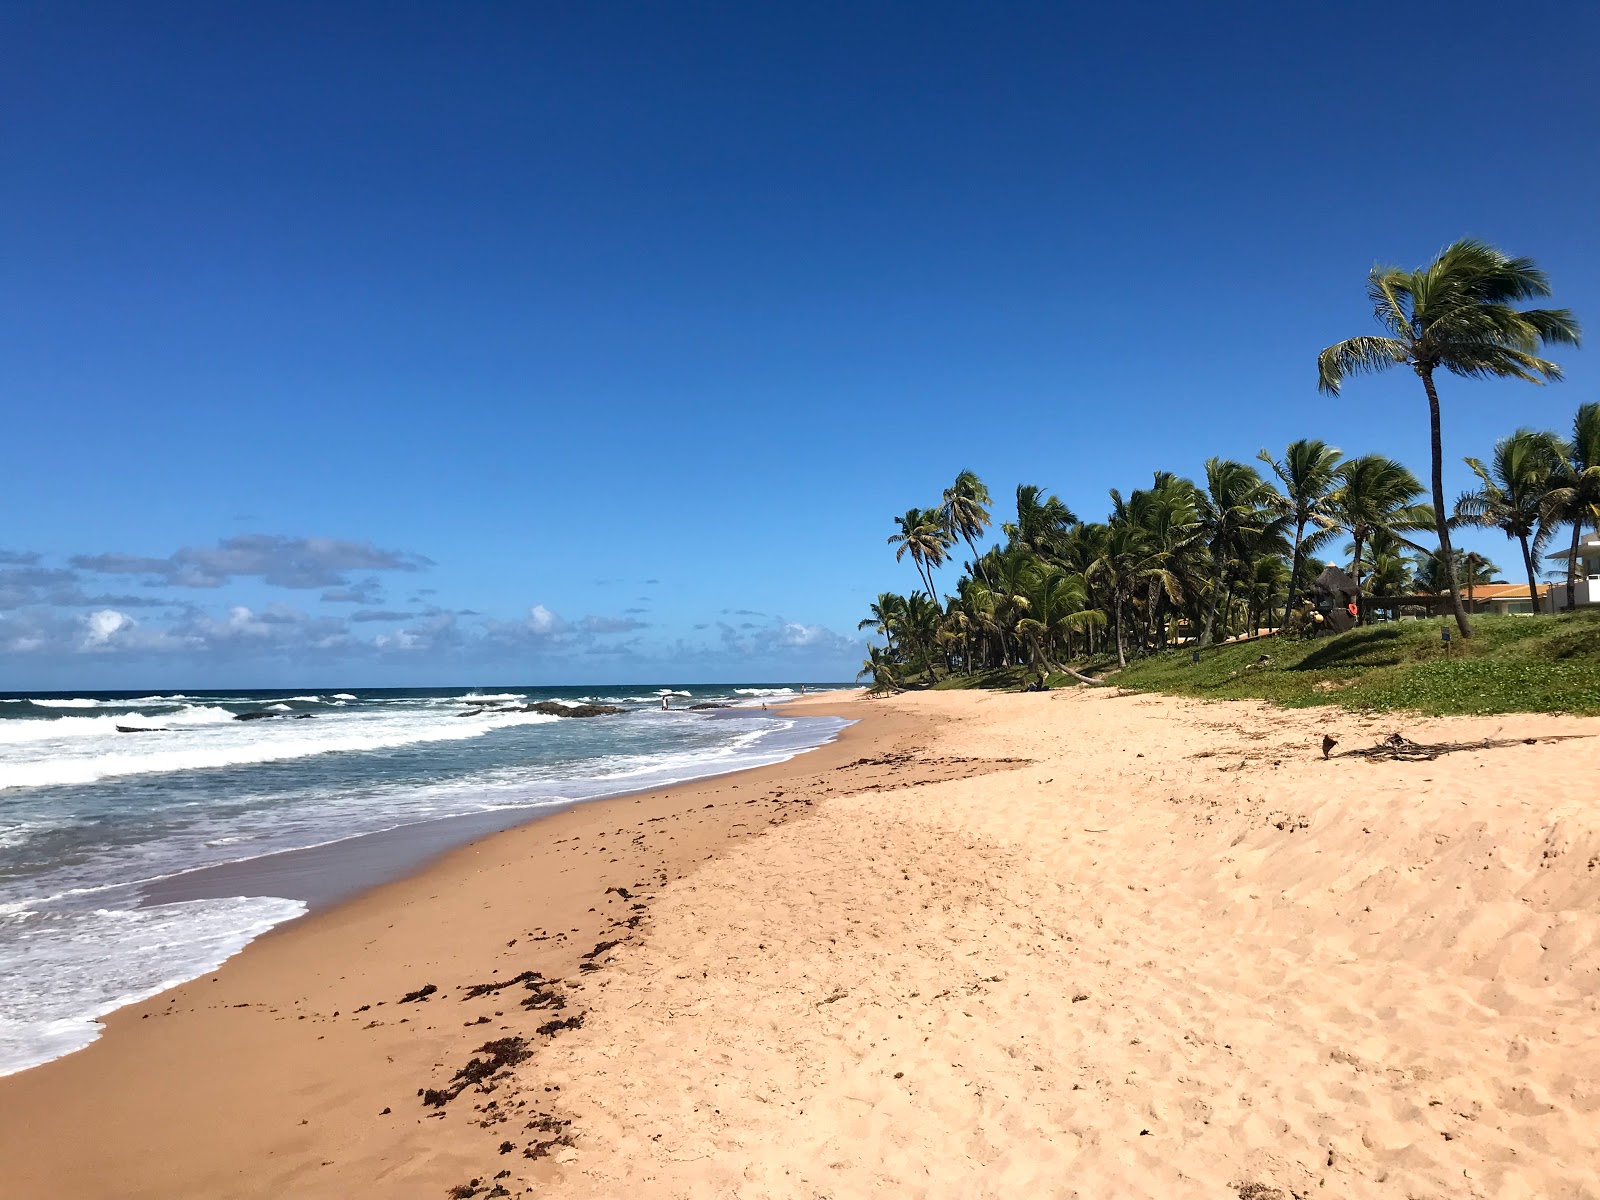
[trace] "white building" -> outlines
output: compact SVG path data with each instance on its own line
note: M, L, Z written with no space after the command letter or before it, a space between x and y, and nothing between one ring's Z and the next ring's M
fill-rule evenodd
M1600 534L1591 533L1579 543L1576 553L1578 568L1576 574L1574 600L1576 606L1595 605L1600 604ZM1565 577L1565 566L1573 557L1573 551L1565 550L1545 556L1548 560L1561 564L1561 574L1548 588L1553 608L1558 611L1568 607Z

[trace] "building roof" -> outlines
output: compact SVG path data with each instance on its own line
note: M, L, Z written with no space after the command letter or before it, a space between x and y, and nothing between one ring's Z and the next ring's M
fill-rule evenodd
M1471 590L1474 601L1487 600L1503 600L1512 601L1529 599L1528 584L1475 584ZM1538 589L1538 595L1542 598L1548 596L1552 584L1541 584ZM1463 596L1467 595L1467 589L1464 585L1461 589Z

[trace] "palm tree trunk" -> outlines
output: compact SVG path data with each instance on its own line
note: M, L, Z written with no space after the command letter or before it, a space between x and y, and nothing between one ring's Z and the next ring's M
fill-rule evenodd
M1212 645L1219 598L1222 586L1222 580L1220 572L1212 587L1207 612L1201 633L1200 644L1202 648Z
M1474 635L1462 603L1456 579L1445 504L1442 473L1442 445L1440 407L1431 367L1419 370L1429 402L1431 447L1431 481L1436 520L1436 531L1439 539L1445 580L1459 632L1464 639Z
M1531 611L1536 614L1540 612L1537 590L1536 573L1527 535L1523 534L1518 537L1521 548L1530 589L1530 597Z
M1126 668L1125 644L1124 640L1122 604L1117 596L1115 605L1117 650L1119 667Z
M1357 585L1358 598L1362 591L1361 554L1363 547L1363 538L1360 533L1354 533L1353 538L1355 555L1351 570ZM1360 619L1358 611L1358 624Z
M1291 579L1289 585L1286 612L1292 610L1297 597L1298 578L1301 567L1305 519L1297 519L1292 559Z

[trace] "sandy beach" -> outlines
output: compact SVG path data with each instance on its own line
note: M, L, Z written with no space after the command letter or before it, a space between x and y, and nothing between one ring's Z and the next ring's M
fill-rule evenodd
M1600 829L1588 791L1600 774L1600 720L1540 716L1428 719L1179 700L1105 690L1030 695L963 692L804 699L793 710L864 718L838 741L787 763L667 791L587 804L453 851L422 871L270 933L214 974L117 1013L90 1049L0 1081L0 1152L6 1197L856 1196L1600 1197ZM1397 731L1417 742L1506 742L1420 761L1371 761L1351 754Z

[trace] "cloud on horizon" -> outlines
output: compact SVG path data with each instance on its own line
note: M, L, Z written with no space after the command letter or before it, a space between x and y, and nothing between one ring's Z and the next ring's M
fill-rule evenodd
M860 654L860 640L827 629L744 610L729 610L760 621L695 623L692 641L655 628L642 608L568 616L543 603L530 604L520 617L503 618L466 608L441 608L423 600L438 589L415 588L406 607L386 607L378 573L419 572L435 565L427 556L353 540L249 534L220 540L215 547L184 547L163 558L119 553L70 556L65 567L47 565L37 552L0 551L0 658L18 680L24 667L57 676L67 685L93 686L109 663L122 663L127 673L152 671L165 662L174 670L258 670L272 662L286 672L417 662L413 670L442 675L468 665L477 671L488 665L584 677L597 657L644 677L698 670L735 674L745 662L754 670L828 660L842 666ZM195 591L217 593L235 582L317 593L317 602L339 607L318 611L287 602L195 604ZM143 594L116 593L84 585L109 577L132 577L148 590Z

